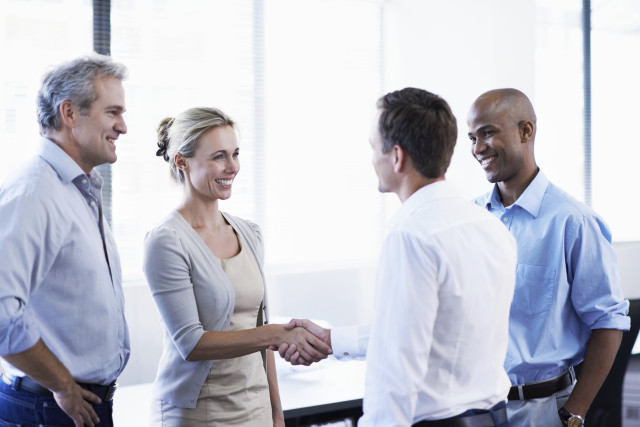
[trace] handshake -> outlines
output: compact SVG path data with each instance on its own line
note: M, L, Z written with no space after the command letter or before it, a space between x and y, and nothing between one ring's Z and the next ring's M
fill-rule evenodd
M285 338L280 346L270 345L269 350L278 351L281 357L293 365L301 365L308 366L315 362L326 359L329 354L332 354L331 343L331 330L323 328L307 319L292 319L287 325L283 325L285 333Z

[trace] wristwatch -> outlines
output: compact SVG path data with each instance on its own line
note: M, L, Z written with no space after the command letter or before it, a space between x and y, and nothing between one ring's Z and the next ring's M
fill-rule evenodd
M584 419L580 415L576 415L569 412L563 407L558 410L559 416L564 426L571 427L584 427Z

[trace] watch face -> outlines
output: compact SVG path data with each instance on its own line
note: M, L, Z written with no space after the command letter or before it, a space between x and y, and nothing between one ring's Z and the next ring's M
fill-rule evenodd
M570 427L582 427L583 425L583 420L578 417L574 416L573 416L567 420L567 426Z

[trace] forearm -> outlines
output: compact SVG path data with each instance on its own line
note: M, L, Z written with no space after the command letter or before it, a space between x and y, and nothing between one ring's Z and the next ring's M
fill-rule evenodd
M212 360L226 359L243 356L266 348L271 345L276 345L281 342L284 328L280 325L266 325L255 328L235 331L206 331L187 358L188 361Z
M54 392L69 390L76 383L69 371L49 349L43 341L39 340L34 346L22 352L11 355L7 355L3 357L6 361L43 386Z
M592 331L592 335L587 344L580 374L573 392L564 406L567 411L584 417L597 393L607 376L615 359L622 337L622 331L610 329L597 329Z

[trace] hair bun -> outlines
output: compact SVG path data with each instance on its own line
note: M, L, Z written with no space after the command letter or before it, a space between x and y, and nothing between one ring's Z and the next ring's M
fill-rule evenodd
M156 151L156 156L161 156L163 157L165 161L169 162L169 157L167 153L167 145L166 141L158 141L156 145L160 148Z
M169 135L168 137L169 130L172 125L174 121L174 118L166 118L161 121L157 131L158 137L157 145L159 148L156 152L156 156L161 156L166 162L170 162L169 156L167 152L169 145Z

